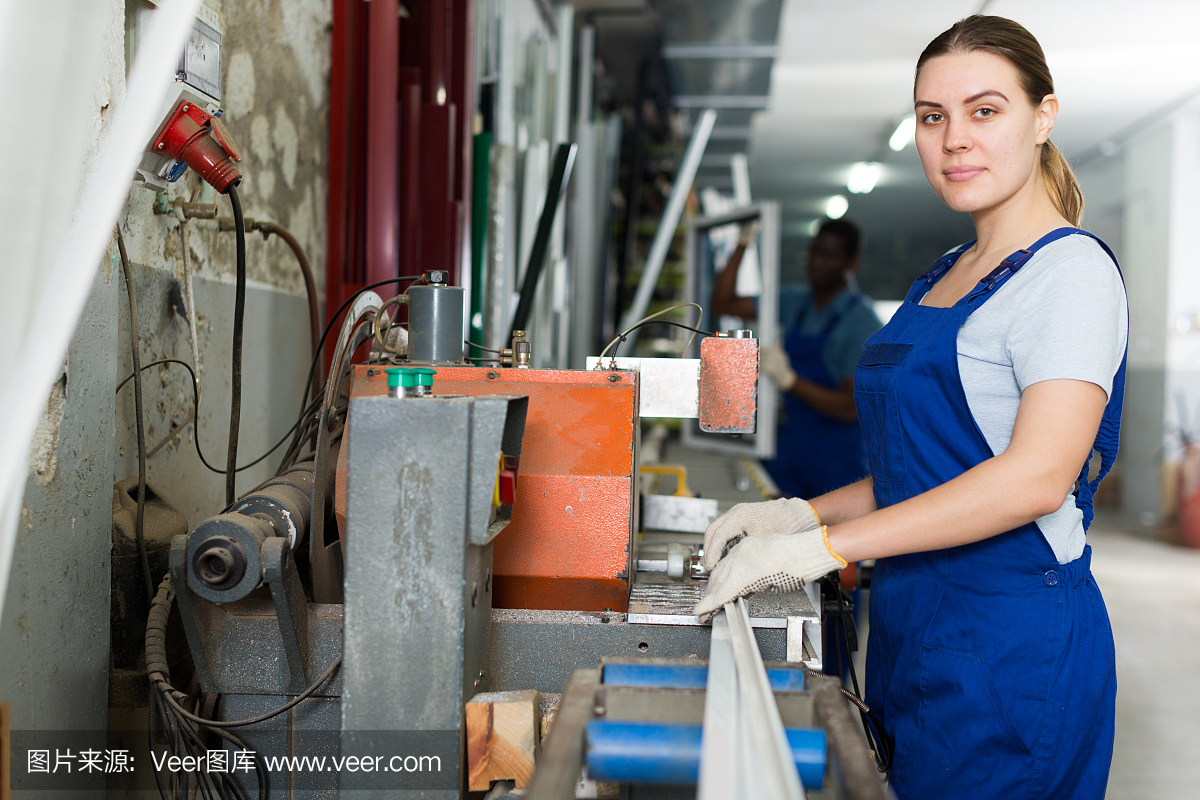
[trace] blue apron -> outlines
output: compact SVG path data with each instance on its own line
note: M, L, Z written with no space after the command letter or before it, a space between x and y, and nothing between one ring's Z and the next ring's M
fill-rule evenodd
M1106 608L1090 571L1090 546L1077 560L1061 566L1035 522L988 539L959 547L878 560L873 576L867 666L867 700L895 745L891 784L899 800L969 797L973 800L1032 798L1103 798L1113 749L1116 682L1113 641ZM948 481L994 455L971 415L958 371L957 336L960 326L1044 245L1070 234L1093 235L1064 227L1009 257L952 308L925 307L919 301L969 245L942 258L915 283L890 323L868 339L856 371L856 402L863 427L878 508L898 503ZM1102 457L1098 478L1089 482L1085 463L1075 499L1090 526L1095 488L1115 460L1126 366L1123 358L1094 445Z
M844 422L821 414L789 393L785 393L785 416L778 429L775 459L766 467L782 493L801 498L813 498L862 479L868 474L867 461L861 428L858 422ZM860 298L855 294L851 304L839 314L834 314L818 335L806 335L802 330L804 319L812 309L811 301L785 336L784 348L797 375L829 388L840 388L840 381L830 374L821 355L824 345L832 331Z

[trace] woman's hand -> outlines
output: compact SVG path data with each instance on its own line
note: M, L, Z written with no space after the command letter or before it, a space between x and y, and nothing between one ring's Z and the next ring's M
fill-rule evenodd
M1093 445L1108 398L1101 386L1081 380L1055 379L1032 384L1023 392L1009 447L999 455L978 464L952 480L898 504L839 524L817 503L828 528L832 548L851 561L942 549L979 541L1019 527L1059 509L1068 496Z
M846 562L831 550L822 527L814 527L796 534L771 533L745 538L711 570L705 595L693 612L704 620L736 598L762 591L792 592L801 590L805 584L846 566Z
M712 572L729 548L745 537L752 537L770 534L790 535L821 526L821 521L808 502L799 498L787 498L764 502L738 504L710 524L705 533L704 554L705 571Z

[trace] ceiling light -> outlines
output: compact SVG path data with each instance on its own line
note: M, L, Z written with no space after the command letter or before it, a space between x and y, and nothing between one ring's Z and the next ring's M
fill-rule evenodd
M891 136L888 143L892 151L901 151L912 141L915 130L915 115L909 114L902 119Z
M828 218L833 219L839 219L845 214L849 206L847 198L843 195L835 195L827 200L825 206L825 213Z
M871 192L875 186L881 174L881 165L876 162L857 162L851 169L847 184L847 188L851 193L866 194Z

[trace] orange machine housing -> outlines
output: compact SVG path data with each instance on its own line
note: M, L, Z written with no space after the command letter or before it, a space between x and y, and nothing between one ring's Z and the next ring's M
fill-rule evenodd
M511 523L495 538L493 555L494 607L594 611L627 611L637 527L637 466L640 425L637 372L511 369L442 366L434 377L433 392L437 395L528 395L529 407L516 482L516 496ZM381 367L358 366L354 369L350 398L387 394L387 379ZM335 488L335 507L340 531L345 531L346 450L341 450Z

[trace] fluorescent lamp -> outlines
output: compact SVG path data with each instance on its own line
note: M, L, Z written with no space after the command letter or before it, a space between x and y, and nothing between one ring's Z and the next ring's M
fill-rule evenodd
M825 213L828 218L833 219L839 219L847 212L849 204L847 198L843 195L835 195L827 200L825 207Z
M901 151L913 140L915 129L915 115L909 114L902 119L891 136L888 143L892 151Z
M847 188L851 193L866 194L871 192L875 186L881 174L881 165L876 162L858 162L852 166L847 184Z

